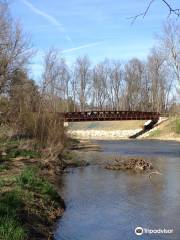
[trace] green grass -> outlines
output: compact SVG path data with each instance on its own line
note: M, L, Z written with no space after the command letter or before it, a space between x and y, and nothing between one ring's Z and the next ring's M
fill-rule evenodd
M160 136L161 132L161 131L162 130L159 129L155 130L151 132L150 131L149 137L156 137Z
M0 172L5 171L3 170L8 170L9 169L9 165L8 167L7 163L0 163Z
M13 139L8 138L8 140L7 138L4 142L3 140L4 145L8 145L9 146L17 144L21 143L20 142L19 140ZM1 143L2 143L2 142L1 141Z
M17 149L12 149L8 152L8 156L9 158L24 157L36 158L40 157L40 154L37 152L31 150Z
M20 143L20 141L18 140L7 138L4 139L3 137L2 139L0 135L0 146L9 147L13 147L14 146L15 147L19 145Z
M17 178L17 183L23 188L27 188L30 190L32 190L54 201L58 201L59 199L59 195L53 186L53 185L38 176L38 169L36 168L26 168Z
M40 157L40 153L32 150L18 149L9 149L6 154L7 155L2 156L1 154L0 159L0 161L8 161L10 159L18 157L23 157L27 158L25 157L34 158L38 158Z
M65 147L69 148L70 147L80 143L81 142L77 139L67 138L65 142Z
M0 179L0 188L2 188L3 187L5 183L4 179Z
M175 133L180 134L180 119L178 117L175 121L175 128L174 126Z
M62 158L65 160L70 160L74 159L75 155L76 154L71 151L64 151L62 155Z
M22 197L19 191L14 190L10 192L6 192L2 194L1 193L0 200L0 215L1 217L5 217L8 216L13 217L15 216L17 211L24 205L22 199Z
M14 190L9 191L0 193L0 240L27 240L28 231L26 231L24 224L21 220L21 214L25 215L24 214L24 210L28 206L29 210L37 213L37 198L34 196L38 196L38 200L41 199L45 203L50 200L57 206L60 201L59 195L53 186L48 182L44 179L39 176L39 168L29 167L23 170L19 176L15 178L16 182L16 186ZM6 181L2 179L0 181L0 187L6 188ZM46 215L43 215L43 211L41 218L45 219Z
M22 240L26 239L26 233L22 226L20 226L20 225L17 213L23 206L22 196L21 195L18 191L14 190L15 191L8 192L1 194L0 199L0 239L5 240Z
M0 154L0 161L6 161L12 158L21 157L23 157L28 158L26 157L33 158L37 158L41 157L41 156L40 152L34 150L22 149L19 146L26 142L25 141L13 139L4 139L6 140L0 139L0 147L3 151L5 153L4 155Z
M25 231L19 224L16 220L12 218L7 216L7 217L0 218L0 239L5 240L23 240L27 239L27 236Z
M40 158L40 152L32 150L21 149L22 141L4 139L0 139L0 146L1 150L0 155L0 174L1 172L0 181L0 240L26 240L32 232L28 231L28 223L30 220L33 227L36 235L36 230L41 232L41 224L43 227L42 221L51 223L49 215L52 208L58 209L62 200L57 192L53 186L47 181L40 176L38 167L30 167L26 168L21 172L19 176L15 175L18 173L12 171L11 163L9 160L17 157ZM6 170L8 172L2 172ZM39 208L36 208L38 204ZM33 216L33 222L31 217ZM44 234L43 230L41 234ZM23 219L28 219L27 220L21 220Z

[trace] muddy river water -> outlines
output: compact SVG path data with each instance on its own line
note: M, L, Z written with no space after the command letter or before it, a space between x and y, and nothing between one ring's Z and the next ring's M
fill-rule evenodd
M55 233L56 240L122 240L147 239L158 240L165 239L169 240L173 239L180 240L180 143L150 140L142 141L133 140L131 141L95 141L101 148L102 152L84 151L81 154L84 159L88 160L93 164L83 168L70 169L69 173L63 175L62 180L61 192L67 206L64 216L58 221ZM112 160L114 157L120 155L133 156L145 156L150 158L153 164L163 175L153 175L150 181L147 174L107 170L104 167L104 163ZM140 236L136 235L134 229L139 226L144 229L155 230L161 229L172 230L171 233L145 233Z

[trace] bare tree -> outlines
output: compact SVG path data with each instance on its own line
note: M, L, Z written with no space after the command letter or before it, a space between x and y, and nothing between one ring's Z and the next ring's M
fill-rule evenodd
M106 99L107 101L108 93L107 89L108 83L108 61L106 60L101 63L96 65L93 70L93 84L92 82L93 87L93 91L94 95L93 94L94 100L94 104L97 109L102 110L105 105Z
M74 109L73 107L73 111L76 111L77 110L76 107L77 102L78 98L77 96L78 92L78 83L76 77L76 71L74 69L71 71L70 84L71 98L72 98Z
M80 57L76 60L75 67L75 74L76 82L78 83L77 86L78 99L80 104L80 110L83 111L85 110L85 107L87 103L88 99L89 90L90 74L91 76L90 67L90 62L88 58L89 57L83 56L85 57Z
M17 23L14 23L10 16L7 3L0 2L0 93L7 93L8 90L11 84L11 80L14 73L17 69L21 69L24 70L29 62L29 59L32 54L32 49L30 45L30 41L24 36L21 26Z
M20 69L15 71L11 81L12 81L11 87L8 94L9 104L10 109L8 114L13 118L15 123L15 120L18 120L18 117L25 112L33 112L37 111L39 102L39 95L38 88L34 81L28 78L28 74Z
M133 58L135 59L130 60L125 66L125 72L126 90L126 109L131 110L136 110L140 109L141 101L141 88L143 73L143 65L139 59Z
M168 17L171 15L173 15L177 17L180 17L180 8L175 8L170 4L168 0L161 0L162 4L166 6L169 12ZM145 10L145 11L142 12L134 16L129 18L130 19L132 19L132 23L134 23L135 22L137 18L142 17L144 18L146 16L152 5L156 0L150 0Z
M124 72L123 67L121 63L117 61L113 61L113 62L110 69L110 85L112 100L113 104L113 108L117 110L119 110L123 108L123 101L124 83Z
M167 92L170 90L168 85L169 81L168 76L167 67L165 64L165 57L161 52L156 49L153 49L152 52L148 58L147 66L148 74L148 78L150 82L150 95L151 109L155 111L162 112L164 112L166 108L166 103L168 95Z
M42 76L42 92L43 100L47 99L46 100L48 105L50 104L49 108L50 111L54 111L54 112L58 111L59 103L60 98L62 93L62 88L61 86L59 77L60 77L59 58L57 50L51 48L45 56L44 63L44 70Z
M164 26L162 34L159 37L160 42L160 46L161 50L165 56L166 60L172 71L172 73L174 76L176 80L176 88L178 93L180 94L180 27L178 23L174 21L170 20L172 21L168 21Z
M62 93L61 97L64 102L64 111L68 111L69 110L69 106L68 101L69 96L70 92L69 94L70 76L69 69L66 63L64 58L61 58L59 62L59 83L61 87Z

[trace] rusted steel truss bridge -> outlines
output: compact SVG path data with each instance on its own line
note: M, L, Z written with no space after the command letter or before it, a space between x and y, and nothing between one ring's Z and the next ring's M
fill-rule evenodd
M152 112L134 111L86 111L82 112L69 112L61 113L62 117L65 122L74 122L93 121L103 121L130 120L153 120L151 121L156 122L159 120L160 114L161 113L156 112Z

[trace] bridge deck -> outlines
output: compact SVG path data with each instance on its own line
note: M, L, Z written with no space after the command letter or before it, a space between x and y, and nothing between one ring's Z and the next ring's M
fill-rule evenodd
M71 112L63 113L63 115L64 121L68 122L72 122L91 121L106 121L125 120L158 120L160 116L160 113L154 112L150 112L132 111L87 111L83 112Z

